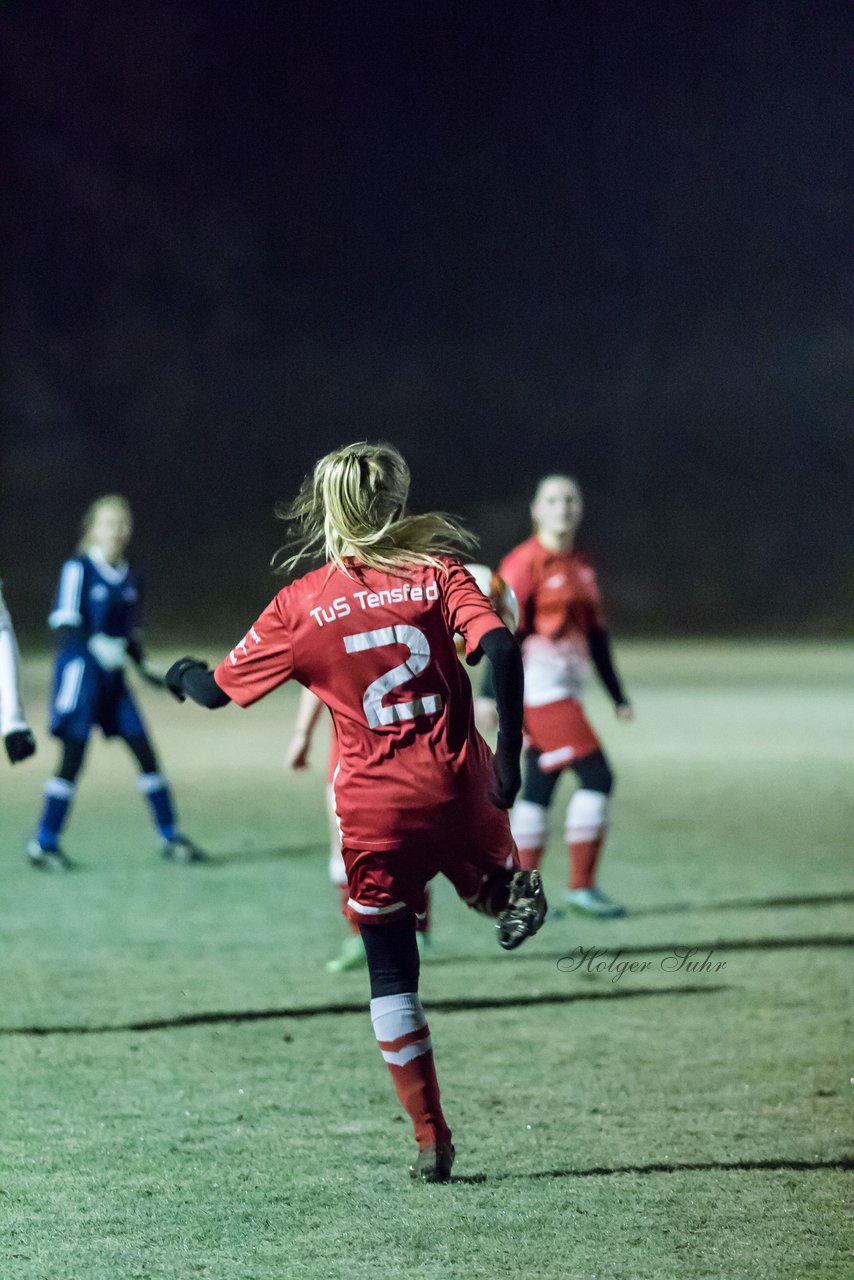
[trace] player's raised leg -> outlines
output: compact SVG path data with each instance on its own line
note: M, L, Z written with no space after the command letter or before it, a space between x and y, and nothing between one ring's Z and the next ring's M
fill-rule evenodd
M458 858L443 861L442 871L451 880L459 895L469 907L496 920L499 945L506 950L514 949L540 930L548 909L540 872L536 869L519 868L512 853L509 858L489 853L485 857L476 850L469 853L469 860Z
M519 855L513 837L507 812L484 799L484 803L472 812L472 820L465 829L446 833L436 856L436 866L452 883L458 894L470 908L495 920L499 945L506 950L514 949L540 930L548 910L539 869L519 867Z

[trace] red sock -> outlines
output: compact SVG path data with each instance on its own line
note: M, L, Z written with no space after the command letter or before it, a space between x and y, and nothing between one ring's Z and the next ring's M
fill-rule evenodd
M604 838L600 836L592 840L576 841L569 844L569 857L570 867L569 886L570 890L594 887L596 869Z
M413 992L380 997L371 1000L371 1018L382 1055L388 1066L400 1101L412 1120L416 1141L420 1149L449 1144L452 1135L443 1117L429 1031L419 996Z
M544 847L520 848L516 851L520 869L527 870L539 869L544 852Z

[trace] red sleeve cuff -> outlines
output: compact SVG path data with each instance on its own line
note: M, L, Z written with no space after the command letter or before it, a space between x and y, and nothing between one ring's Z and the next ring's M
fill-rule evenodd
M250 686L243 685L238 681L232 679L232 674L229 668L229 659L225 658L216 668L213 673L214 680L233 702L243 708L248 707L262 695L256 691Z
M495 613L490 611L478 616L467 625L465 639L467 657L472 655L477 649L484 635L495 629L504 628L504 624Z

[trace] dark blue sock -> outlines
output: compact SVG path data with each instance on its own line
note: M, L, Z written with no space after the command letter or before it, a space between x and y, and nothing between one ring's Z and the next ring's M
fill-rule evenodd
M45 802L37 832L37 841L43 849L54 850L58 847L59 838L72 800L76 791L76 785L62 778L55 777L47 780L44 787Z
M177 833L176 818L170 790L164 777L158 772L141 774L137 785L147 799L160 835L166 840L173 839Z

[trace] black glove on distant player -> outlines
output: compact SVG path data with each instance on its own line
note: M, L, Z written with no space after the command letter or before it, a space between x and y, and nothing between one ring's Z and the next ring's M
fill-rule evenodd
M493 764L493 778L489 793L491 802L498 808L507 810L511 808L521 787L520 744L514 748L510 748L499 732Z
M137 636L131 636L127 642L127 653L134 664L141 679L152 687L160 689L166 688L166 683L163 674L153 668L145 657L140 640Z
M166 688L165 676L150 666L146 660L142 660L137 666L137 670L142 680L147 684L153 688L162 689Z
M9 760L13 765L22 761L33 755L37 749L33 733L28 729L14 730L4 737L5 747Z
M188 671L196 669L203 671L208 671L207 664L191 657L183 657L171 665L165 676L165 685L177 700L183 703L186 699L186 695L182 687L182 681L184 676Z

